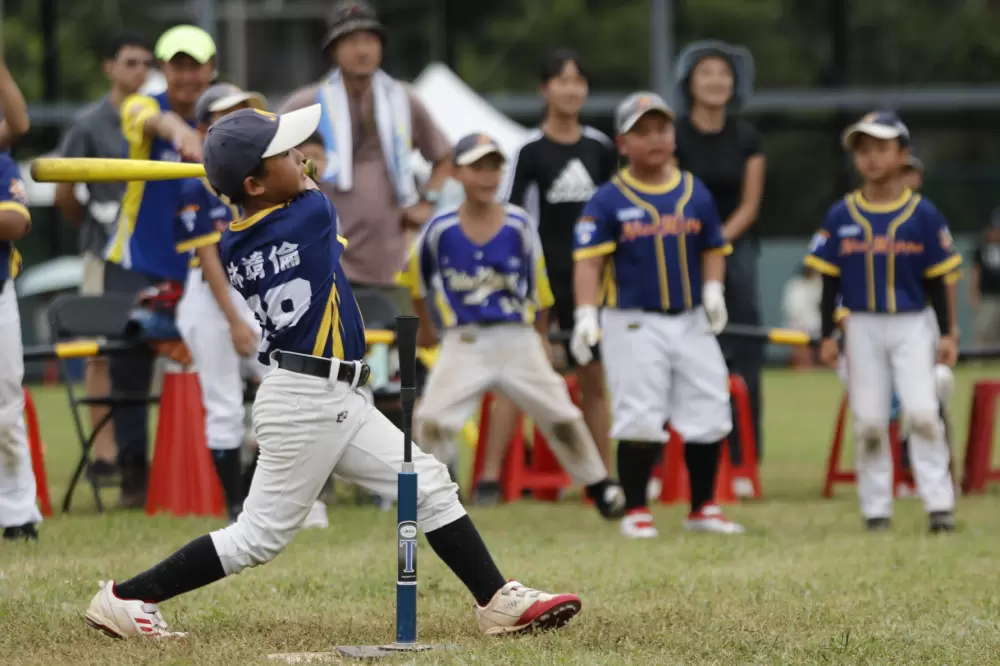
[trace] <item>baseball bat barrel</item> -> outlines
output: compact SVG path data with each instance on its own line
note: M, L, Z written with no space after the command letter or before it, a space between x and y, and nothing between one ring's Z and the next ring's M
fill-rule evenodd
M416 343L419 319L413 316L397 316L396 321L396 342L400 366L400 394L404 442L404 462L398 478L397 523L397 613L396 644L415 644L417 629L416 621L417 549L417 508L418 478L412 462L412 416L416 394Z
M730 324L720 333L719 337L728 337L744 339L751 339L779 345L792 346L806 346L814 344L818 344L818 340L811 339L807 332L785 328L769 328L738 324Z
M117 182L170 180L205 176L204 165L193 163L107 158L38 158L31 163L30 172L32 179L38 182Z

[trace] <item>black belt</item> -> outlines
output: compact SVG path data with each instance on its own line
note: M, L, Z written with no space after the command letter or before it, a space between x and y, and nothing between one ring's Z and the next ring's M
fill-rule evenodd
M280 350L274 353L279 368L301 374L324 378L328 378L330 374L331 360L329 359L294 353L287 353ZM354 383L356 363L340 362L336 380L350 384ZM360 365L360 378L356 386L362 386L366 384L370 375L370 367L363 361Z
M666 310L659 308L642 308L643 312L666 315L669 316L677 316L689 311L687 308L671 308Z

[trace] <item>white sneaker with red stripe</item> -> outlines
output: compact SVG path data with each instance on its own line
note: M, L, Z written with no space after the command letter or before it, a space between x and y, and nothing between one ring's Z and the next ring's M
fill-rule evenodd
M515 581L510 581L496 593L485 607L476 607L476 616L479 627L486 635L506 635L558 628L564 625L581 610L582 603L578 596L571 594L552 594L525 587Z
M729 520L723 515L720 507L714 504L707 504L697 512L689 513L684 523L684 527L689 531L725 534L740 534L746 532L743 526Z
M622 535L629 538L640 539L649 539L658 537L658 532L653 523L653 518L650 512L646 508L630 509L623 518L620 524L620 530Z
M141 636L151 638L179 638L187 634L167 631L167 625L159 611L157 604L134 600L121 599L114 593L115 581L100 581L100 590L91 602L85 616L87 624L114 638L125 638L133 636Z

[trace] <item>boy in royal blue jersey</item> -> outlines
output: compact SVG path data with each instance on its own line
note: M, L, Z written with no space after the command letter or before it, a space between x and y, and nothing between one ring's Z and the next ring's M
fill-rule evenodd
M322 487L332 472L378 495L395 498L397 475L403 460L402 433L373 406L367 393L358 389L368 381L364 324L339 260L347 241L336 234L334 206L305 175L303 156L294 148L315 131L321 117L319 104L283 115L248 109L229 114L210 128L204 147L206 173L215 191L243 207L245 218L229 225L221 240L221 256L231 283L256 313L263 327L260 361L277 366L263 379L254 404L254 423L259 449L258 464L243 511L235 523L194 540L150 569L122 583L106 582L92 601L86 615L87 623L111 636L171 636L158 609L158 603L273 559L287 546L301 526ZM478 627L489 636L562 626L581 609L580 598L571 594L548 594L504 579L458 498L457 489L443 464L414 446L413 466L419 477L417 520L432 548L474 595Z
M716 476L722 440L730 434L732 424L726 364L715 336L726 326L727 314L723 295L724 257L732 249L722 236L719 218L711 194L697 178L670 165L674 149L673 111L654 93L635 93L624 100L616 111L618 149L630 163L590 198L575 226L575 323L570 348L582 366L592 358L591 348L600 341L612 407L611 437L618 440L618 474L626 496L627 511L620 532L628 538L655 538L658 534L647 506L647 484L668 435L667 422L683 438L691 491L691 509L684 526L690 530L732 534L744 532L743 527L725 518L714 501Z
M505 159L497 143L484 134L472 134L458 141L454 151L455 175L465 190L465 201L457 208L438 215L428 222L413 247L406 273L420 324L420 347L433 347L439 340L426 300L433 295L445 329L437 361L431 371L415 416L421 445L448 464L455 458L455 440L467 420L475 413L484 392L500 390L537 423L564 469L583 486L601 514L609 518L621 517L625 503L620 487L611 481L580 410L573 404L563 379L551 366L547 341L548 313L554 302L547 276L537 224L523 208L495 201Z
M838 295L851 314L844 325L849 400L855 423L857 446L858 493L863 516L870 531L889 528L893 497L893 465L888 439L892 389L897 391L903 418L910 432L910 461L933 533L954 530L954 490L935 380L935 361L947 366L954 365L957 347L948 304L946 280L961 264L961 256L954 250L947 221L929 201L907 188L898 176L908 157L909 131L894 113L882 111L869 114L845 130L842 139L864 181L862 187L831 206L821 229L813 237L805 263L823 274L821 361L832 366L837 363L840 348L833 338L835 305ZM936 316L937 327L930 326L924 311L929 300Z

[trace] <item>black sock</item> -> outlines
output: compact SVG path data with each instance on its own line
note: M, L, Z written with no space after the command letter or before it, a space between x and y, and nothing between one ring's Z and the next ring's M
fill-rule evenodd
M506 583L481 537L468 515L433 531L425 533L426 538L437 555L455 574L471 592L479 606L485 606Z
M618 443L617 458L619 479L625 495L626 505L627 510L647 507L647 487L663 447L661 443L639 442L623 440Z
M116 584L114 594L123 599L137 599L148 602L159 603L179 595L204 586L221 579L226 575L210 535L204 535L189 543L150 569L126 581Z
M245 498L240 457L242 451L238 449L212 450L213 462L225 496L225 504L228 511L239 510Z
M605 479L596 483L586 486L585 491L586 497L592 500L597 501L603 497L603 493L611 484L610 479L606 478Z
M696 512L714 499L718 462L721 450L721 441L709 443L686 442L685 447L685 460L689 476L691 507L692 513Z
M243 479L243 486L245 493L249 492L256 468L259 456L259 450L254 448L254 454L251 462L247 469L243 471L242 475Z

